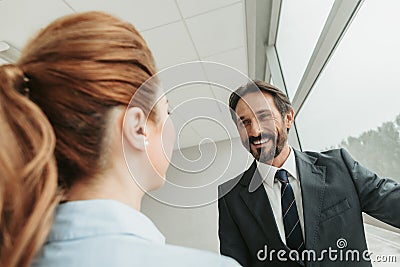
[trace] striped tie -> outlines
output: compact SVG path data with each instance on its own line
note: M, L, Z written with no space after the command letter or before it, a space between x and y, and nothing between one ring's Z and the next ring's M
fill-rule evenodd
M296 204L294 195L293 190L289 182L288 177L286 170L281 169L277 171L275 175L275 179L281 182L281 199L282 213L285 232L286 240L286 244L290 249L299 251L300 254L303 251L305 247L304 243Z

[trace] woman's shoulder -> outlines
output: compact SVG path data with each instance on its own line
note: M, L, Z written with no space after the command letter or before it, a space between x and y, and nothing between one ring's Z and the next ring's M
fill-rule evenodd
M177 246L171 245L165 245L164 248L160 249L160 258L169 258L173 255L175 260L170 263L178 264L176 266L236 266L240 266L236 261L231 258L223 256L213 252L184 247ZM155 261L153 266L160 266L161 261Z
M65 242L52 242L45 245L33 264L34 267L49 266L71 267L74 266L126 266L172 266L176 267L183 266L189 266L193 267L200 266L240 266L237 262L230 258L222 256L211 252L171 245L164 245L155 243L133 236L127 235L123 236L119 235L110 235L108 236L95 237Z
M93 200L89 201L77 201L64 204L58 207L52 228L45 244L32 265L36 267L47 266L73 267L78 266L151 266L188 266L192 267L201 266L238 266L232 259L221 256L215 253L188 248L164 244L165 239L152 222L143 214L115 201L105 200Z

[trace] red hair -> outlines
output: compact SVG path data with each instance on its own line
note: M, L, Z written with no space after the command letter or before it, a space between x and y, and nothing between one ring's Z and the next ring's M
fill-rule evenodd
M156 72L155 63L145 41L133 26L105 13L97 12L89 12L67 16L56 20L30 40L23 50L21 57L15 66L0 66L0 125L2 133L0 159L0 199L1 228L0 237L0 266L28 266L31 258L40 246L49 230L49 223L57 198L56 180L61 181L62 185L68 187L80 180L95 176L104 169L104 142L107 117L113 107L133 105L141 108L152 120L158 115L150 110L158 92L153 86L142 87L134 103L130 103L131 98L140 86ZM29 99L16 91L25 87L29 88ZM54 152L56 164L53 157Z

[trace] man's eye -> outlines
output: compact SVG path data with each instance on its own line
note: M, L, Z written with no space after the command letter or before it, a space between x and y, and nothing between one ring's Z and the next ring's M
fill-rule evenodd
M271 120L273 118L272 115L273 114L260 114L259 116L259 120Z
M250 125L251 121L250 123L250 120L244 120L243 119L242 124L246 126L249 125Z

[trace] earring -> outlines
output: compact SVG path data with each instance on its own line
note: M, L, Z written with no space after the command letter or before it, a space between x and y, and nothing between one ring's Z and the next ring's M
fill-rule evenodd
M149 142L147 138L148 134L148 131L146 126L144 129L144 134L143 132L145 140L144 143L145 146L148 146Z

